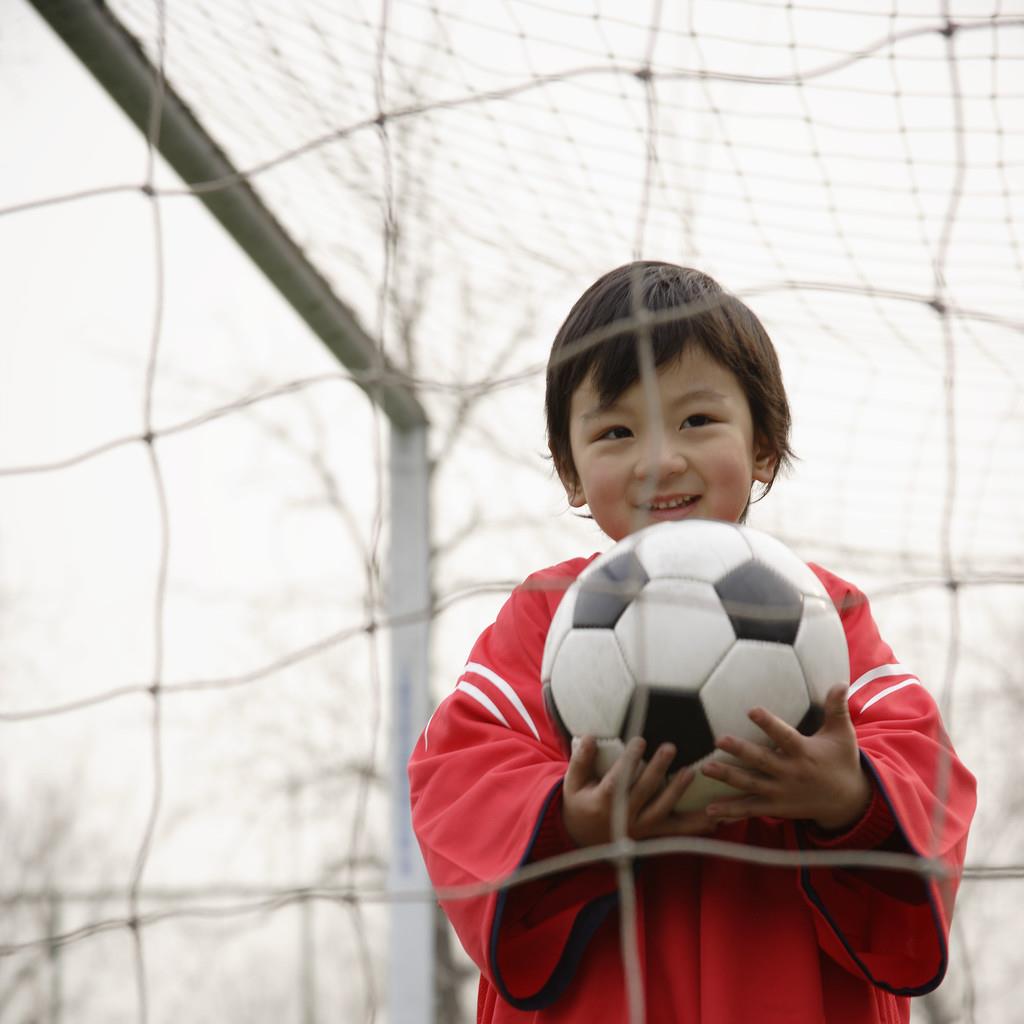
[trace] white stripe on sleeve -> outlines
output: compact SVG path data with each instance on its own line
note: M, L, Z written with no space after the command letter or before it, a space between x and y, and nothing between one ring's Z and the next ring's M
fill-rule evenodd
M464 671L478 675L493 683L505 696L515 708L536 739L540 739L538 731L530 715L522 701L511 685L486 666L471 662L466 665Z
M889 676L908 675L913 674L904 667L898 664L889 664L876 667L866 672L850 685L848 692L848 697L852 697L857 691L877 679Z
M477 687L471 683L464 680L460 680L455 689L465 693L491 712L494 717L504 725L510 728L509 724L499 709L490 698Z
M884 689L872 697L865 703L861 709L861 714L880 700L890 694L911 685L920 685L919 679L911 677Z
M429 749L429 728L438 709L436 707L433 713L432 712L424 729L423 733L424 745L424 750Z

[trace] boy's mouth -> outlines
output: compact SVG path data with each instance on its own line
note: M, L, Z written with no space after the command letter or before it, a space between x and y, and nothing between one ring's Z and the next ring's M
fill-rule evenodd
M699 495L678 495L662 498L657 498L649 502L642 506L643 510L650 512L661 512L674 510L684 508L692 504L698 500Z

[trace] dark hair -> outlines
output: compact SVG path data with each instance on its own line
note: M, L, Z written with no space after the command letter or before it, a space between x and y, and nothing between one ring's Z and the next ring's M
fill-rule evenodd
M776 351L762 323L744 303L724 290L714 279L697 270L662 262L638 261L611 270L590 286L575 303L554 339L547 367L545 405L549 446L558 475L569 484L578 482L570 444L569 418L571 399L577 388L589 377L602 403L611 403L640 378L638 347L644 337L648 338L656 369L677 359L690 343L699 345L705 353L734 374L746 396L752 417L755 439L776 457L774 472L760 496L766 495L780 469L789 465L794 456L789 441L791 418Z

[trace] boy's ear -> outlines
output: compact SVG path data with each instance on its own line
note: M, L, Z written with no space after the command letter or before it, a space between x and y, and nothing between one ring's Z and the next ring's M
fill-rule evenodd
M762 440L755 441L753 471L752 480L766 485L772 481L778 461L778 457L774 449Z
M566 493L567 499L570 506L576 508L580 508L586 504L586 499L582 489L578 482L569 482L564 476L561 480Z
M562 466L550 444L549 449L560 481L565 491L567 500L571 507L579 508L586 504L586 499L574 468Z

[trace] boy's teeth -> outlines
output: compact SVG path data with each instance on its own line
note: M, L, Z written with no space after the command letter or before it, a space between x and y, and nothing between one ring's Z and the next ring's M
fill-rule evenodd
M669 501L659 502L650 502L647 508L652 511L661 510L666 510L675 508L692 503L695 499L695 495L684 498L674 499Z

